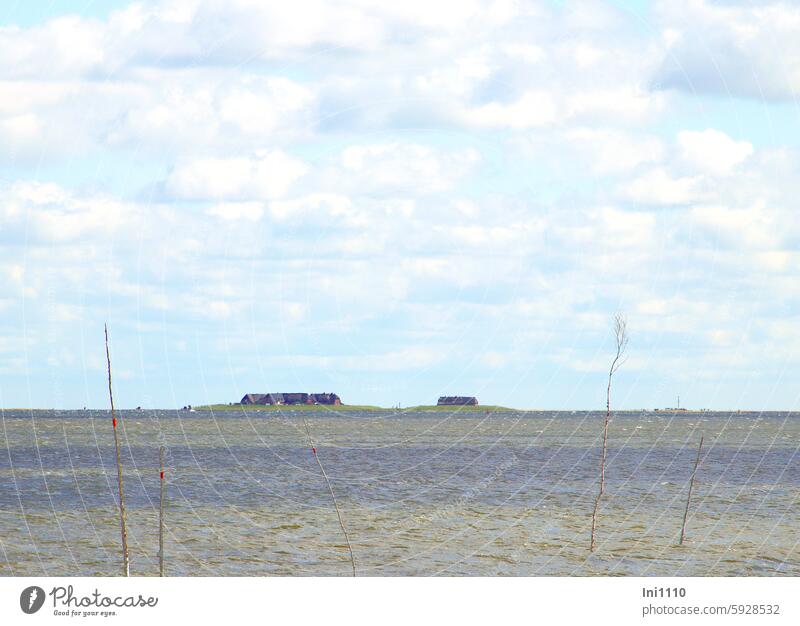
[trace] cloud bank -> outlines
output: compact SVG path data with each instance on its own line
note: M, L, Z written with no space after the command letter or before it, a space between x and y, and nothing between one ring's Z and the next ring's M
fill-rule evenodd
M67 14L30 27L0 26L0 347L3 405L102 406L98 330L107 319L112 326L124 405L168 406L234 400L246 392L288 388L335 389L346 401L383 404L428 403L439 394L469 392L487 402L527 407L594 407L599 401L611 316L626 310L635 351L621 404L632 407L671 404L675 393L700 406L793 407L797 396L776 383L798 373L797 346L789 331L798 307L797 145L791 135L767 143L756 129L795 96L800 54L791 35L799 14L792 5L702 1L653 2L642 20L606 1L514 1L386 4L357 0L337 4L166 0L134 3L101 19ZM758 99L764 108L741 117L719 114L719 97L732 107Z

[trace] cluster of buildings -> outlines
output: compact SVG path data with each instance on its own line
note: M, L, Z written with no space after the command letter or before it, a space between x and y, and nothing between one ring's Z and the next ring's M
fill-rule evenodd
M438 399L437 406L478 406L478 401L476 397L458 396L443 396Z
M337 394L333 393L268 393L264 394L246 394L239 403L243 405L342 405L341 400Z
M264 393L262 394L246 394L240 401L241 405L342 405L340 397L334 393ZM463 396L443 396L438 399L437 406L478 406L477 397Z

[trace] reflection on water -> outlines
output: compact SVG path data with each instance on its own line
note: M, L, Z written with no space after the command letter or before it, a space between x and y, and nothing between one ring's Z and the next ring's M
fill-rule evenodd
M353 543L359 575L800 575L798 522L800 414L618 414L612 420L606 494L599 517L597 552L588 554L591 513L596 488L602 413L583 413L341 413L304 411L337 496ZM123 412L121 421L132 574L157 574L158 447L165 444L169 466L166 546L167 572L173 575L348 575L351 566L326 486L307 446L299 413L184 412ZM8 412L2 415L0 462L0 575L114 575L120 572L113 437L107 412ZM686 546L676 547L688 483L701 430L705 435L704 457L698 472Z

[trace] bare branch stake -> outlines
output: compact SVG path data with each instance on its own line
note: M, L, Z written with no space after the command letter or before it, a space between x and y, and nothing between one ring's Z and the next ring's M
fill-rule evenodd
M123 478L120 445L117 427L117 421L114 403L112 387L112 379L110 355L108 341L108 332L107 325L104 326L105 336L105 344L107 360L108 374L108 385L111 410L113 431L115 444L118 479L119 499L119 507L121 531L122 550L124 575L129 577L130 573L129 556L127 536L126 517L123 484Z
M165 494L165 480L164 457L164 447L161 445L159 454L160 462L160 501L159 524L159 576L164 577L164 516Z
M694 481L697 469L699 464L704 437L703 433L701 435L700 441L694 466L690 480L686 506L683 519L679 544L681 547L684 543L686 527L690 505Z
M352 569L352 575L356 577L356 567L354 555L347 531L344 524L335 494L330 481L317 453L317 451L312 439L308 425L304 416L302 416L303 422L306 432L310 448L326 482L330 492L340 526L347 545L350 557Z
M590 552L594 550L595 546L597 513L604 490L605 474L605 467L607 452L608 431L611 414L611 395L612 379L614 374L624 362L622 358L628 343L627 324L625 317L621 314L617 314L614 319L614 332L616 344L616 353L609 370L607 388L607 401L604 425L600 466L599 492L595 500L592 518L590 548Z

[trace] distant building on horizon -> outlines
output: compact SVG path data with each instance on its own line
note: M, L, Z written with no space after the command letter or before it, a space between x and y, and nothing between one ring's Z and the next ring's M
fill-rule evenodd
M239 403L243 405L247 405L264 404L263 400L266 396L266 394L245 394Z
M265 394L245 394L239 404L246 405L342 405L340 397L334 393L267 393Z
M342 403L340 398L337 394L333 393L316 393L311 395L313 402L313 404L326 405L341 405Z
M476 406L479 404L476 397L456 396L443 396L438 399L437 406Z

